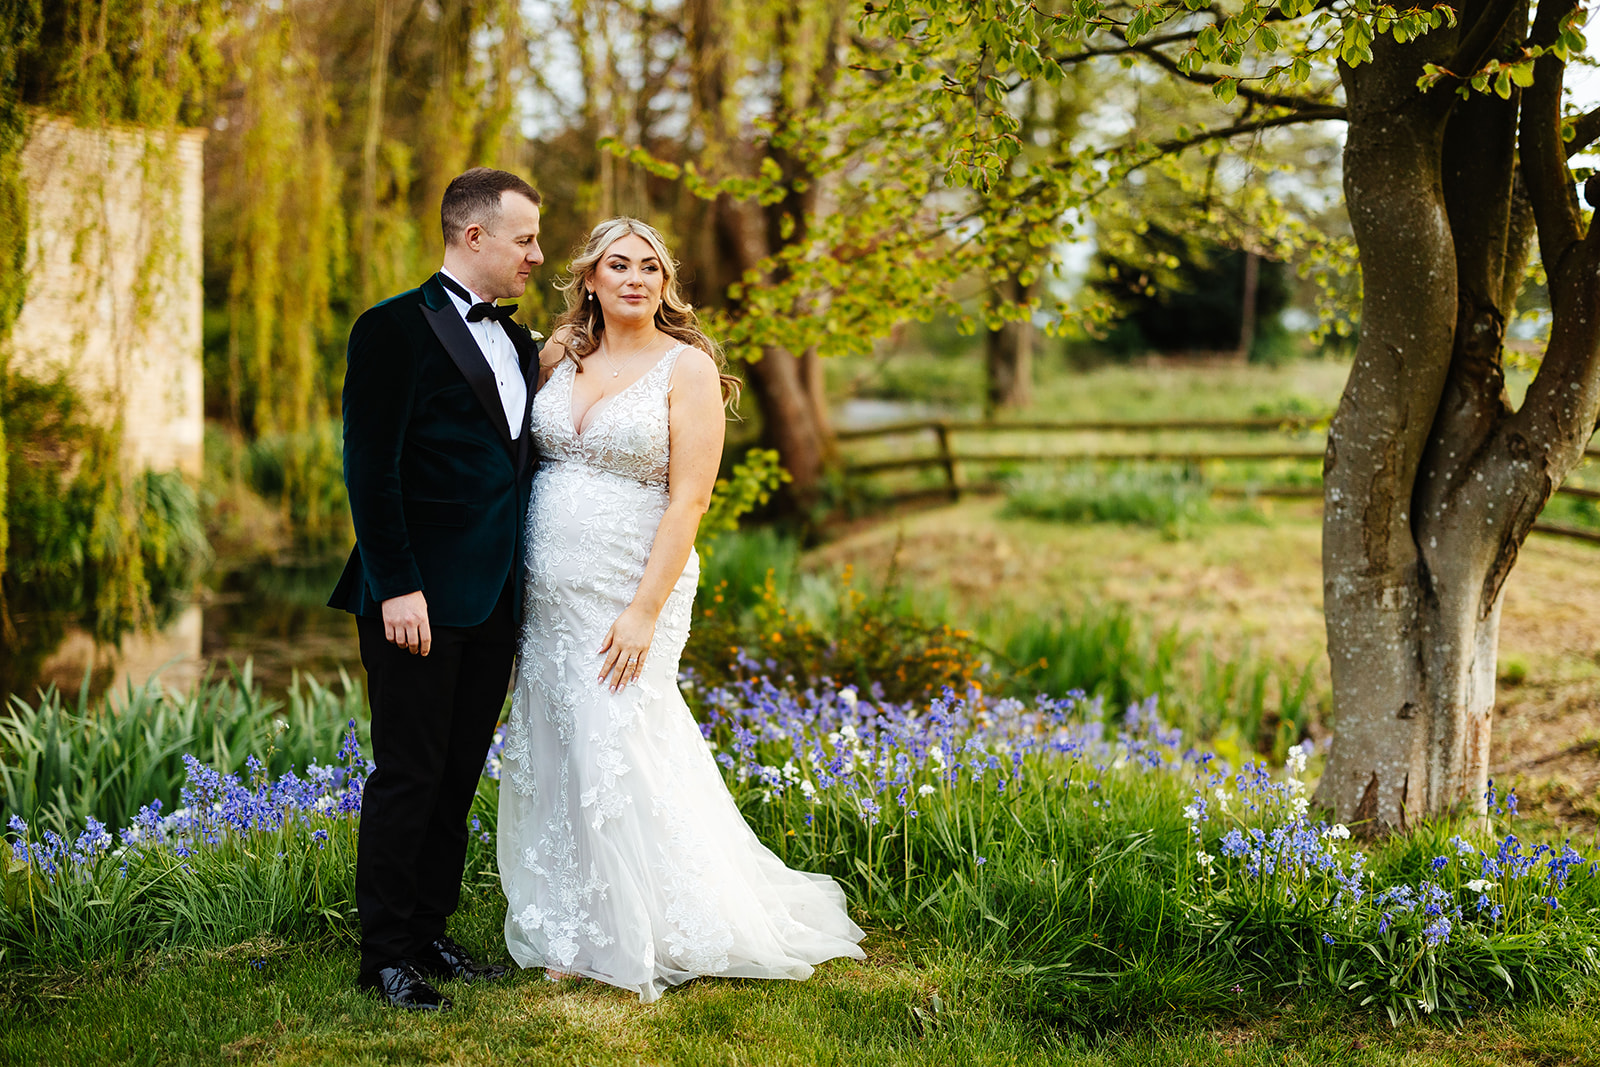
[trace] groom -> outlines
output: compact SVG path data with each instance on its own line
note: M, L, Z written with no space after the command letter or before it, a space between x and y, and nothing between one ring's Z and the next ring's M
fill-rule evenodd
M534 464L527 426L538 368L538 344L495 300L519 297L543 256L538 243L541 197L524 179L505 171L477 167L453 179L443 194L444 265L427 281L364 312L351 329L343 394L344 469L357 543L328 605L356 614L362 662L368 674L375 770L365 784L359 832L355 895L361 924L361 985L396 1007L437 1011L451 1007L432 982L499 978L506 969L477 963L445 934L446 920L457 907L467 844L466 819L508 686L521 610L522 532Z

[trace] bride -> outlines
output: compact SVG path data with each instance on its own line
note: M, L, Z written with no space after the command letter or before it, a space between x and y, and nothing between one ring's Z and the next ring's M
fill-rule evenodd
M567 307L542 358L548 378L532 404L532 439L541 456L529 511L526 619L503 761L497 857L509 906L504 930L509 952L522 967L546 967L548 976L585 975L655 1000L666 987L701 976L805 979L818 962L843 955L860 959L863 931L847 917L843 890L826 876L790 870L755 838L735 804L677 686L678 660L687 638L699 570L693 542L717 475L725 430L724 406L738 382L719 371L720 353L678 291L674 264L658 231L636 219L616 218L596 226L564 285Z

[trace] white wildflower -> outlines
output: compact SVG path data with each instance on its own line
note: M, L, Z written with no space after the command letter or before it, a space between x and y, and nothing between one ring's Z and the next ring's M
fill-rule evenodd
M1218 803L1219 809L1225 814L1229 812L1229 800L1228 793L1220 785L1214 789L1214 796Z
M856 689L852 687L848 687L839 691L838 696L841 702L853 709L858 703L858 694ZM848 723L846 728L850 728L853 735L853 728L848 727Z
M1198 803L1192 803L1183 809L1183 817L1190 822L1197 821L1202 817Z
M1202 868L1210 868L1214 861L1214 857L1204 851L1198 851L1196 857L1198 862Z
M1310 804L1309 799L1302 796L1297 796L1291 802L1291 810L1296 817L1304 816L1308 812Z
M936 744L929 750L929 757L937 767L943 768L947 766L946 758L940 745Z
M1492 888L1496 887L1498 883L1484 879L1475 879L1466 883L1466 888L1470 891L1476 893L1483 893Z
M1289 775L1296 777L1305 771L1307 760L1307 755L1304 749L1298 745L1289 749L1286 761L1286 770Z
M808 778L800 782L799 787L803 795L809 799L814 798L817 792L815 786Z
M1351 835L1350 831L1346 825L1342 824L1336 824L1327 831L1327 835L1335 839L1348 839Z
M936 790L934 786L930 784L923 784L918 788L917 792L919 796L926 796L934 794Z

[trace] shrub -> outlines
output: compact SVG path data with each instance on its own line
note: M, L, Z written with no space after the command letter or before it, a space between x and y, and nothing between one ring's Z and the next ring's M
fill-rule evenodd
M729 555L741 565L701 592L693 627L681 661L686 675L697 685L712 685L762 674L778 678L827 679L857 686L879 698L897 701L924 698L950 685L966 689L992 673L992 656L970 633L927 617L900 589L894 566L874 593L856 587L853 570L847 568L837 583L821 579L808 590L809 608L797 610L780 585L778 566L768 566L758 586L742 587L733 583L749 580L757 554L734 551ZM752 538L743 544L753 548L761 543ZM800 583L790 568L790 583Z

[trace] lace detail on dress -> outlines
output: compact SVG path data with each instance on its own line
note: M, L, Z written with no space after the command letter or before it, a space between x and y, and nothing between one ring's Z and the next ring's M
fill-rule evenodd
M669 448L667 395L672 371L686 345L678 342L662 355L653 367L609 399L600 401L603 407L593 413L583 434L578 433L572 418L573 393L578 367L570 360L563 360L546 386L535 396L533 420L536 446L545 462L581 462L592 468L662 487L667 484Z
M758 842L745 824L677 687L677 664L688 635L700 565L693 552L664 604L640 679L614 694L598 682L602 637L635 595L668 500L670 386L681 343L594 414L580 436L571 417L574 365L564 362L533 400L531 432L541 458L528 513L526 596L518 673L503 756L498 845L502 882L509 902L505 931L508 947L518 963L586 974L654 999L667 985L704 974L804 978L814 963L839 955L859 956L860 931L844 912L842 892L829 878L790 871Z

